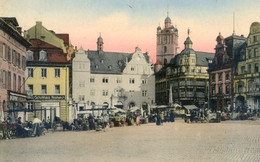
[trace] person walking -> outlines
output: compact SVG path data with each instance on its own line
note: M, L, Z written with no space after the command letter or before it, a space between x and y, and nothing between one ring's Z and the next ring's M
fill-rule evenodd
M170 117L170 121L173 122L176 120L174 119L175 117L173 112L171 110Z
M140 116L138 112L136 119L136 125L139 126L140 126Z
M157 118L156 125L161 125L161 117L159 111L157 114Z
M161 116L161 125L163 125L164 119L164 115L162 111Z

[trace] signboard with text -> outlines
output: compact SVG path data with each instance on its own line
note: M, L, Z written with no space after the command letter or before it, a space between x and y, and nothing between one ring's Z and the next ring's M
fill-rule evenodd
M31 97L33 98L31 99L36 100L65 100L65 96L63 95L35 95Z

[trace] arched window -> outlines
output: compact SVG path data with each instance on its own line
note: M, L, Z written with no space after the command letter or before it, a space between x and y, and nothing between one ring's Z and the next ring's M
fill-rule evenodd
M164 46L164 53L167 53L167 46Z

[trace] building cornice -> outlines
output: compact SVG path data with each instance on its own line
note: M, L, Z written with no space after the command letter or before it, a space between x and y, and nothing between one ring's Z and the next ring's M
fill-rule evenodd
M31 45L30 42L29 42L24 38L22 37L20 33L17 33L19 32L15 30L7 24L4 20L0 18L0 27L3 31L9 35L18 42L27 48Z

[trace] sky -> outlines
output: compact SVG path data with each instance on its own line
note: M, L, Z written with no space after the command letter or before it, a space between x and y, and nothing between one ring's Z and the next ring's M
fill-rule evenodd
M196 51L213 52L216 44L216 38L220 32L225 37L232 35L234 27L236 35L241 35L248 36L251 23L256 21L260 22L260 0L0 0L0 17L16 17L19 24L23 30L27 30L36 24L36 21L42 21L44 27L57 33L68 33L70 36L70 40L73 45L78 47L82 46L86 50L97 50L96 43L101 32L104 43L104 51L125 52L133 52L136 46L140 47L143 52L148 52L154 63L156 60L156 30L159 24L163 28L165 19L167 16L167 10L173 26L178 28L179 34L179 52L184 48L184 42L187 37L187 31L190 27L190 37L193 43L193 49ZM235 25L233 25L233 13L235 13Z

